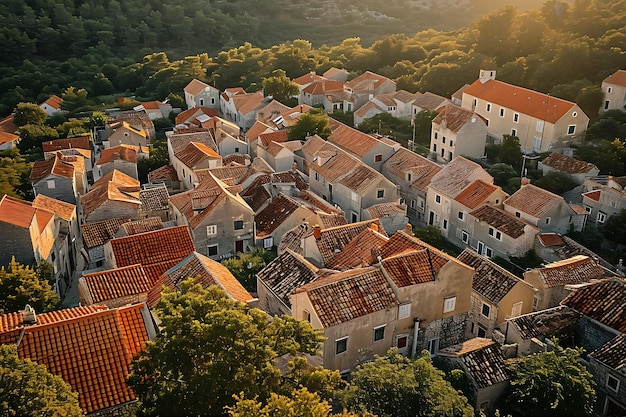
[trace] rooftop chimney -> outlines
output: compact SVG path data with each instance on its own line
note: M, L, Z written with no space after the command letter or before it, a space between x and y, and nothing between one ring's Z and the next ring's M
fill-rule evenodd
M314 237L316 240L320 240L321 238L321 229L319 225L320 224L315 224L315 226L313 228L313 233Z
M27 304L22 312L23 318L23 322L26 324L35 324L37 323L35 310L28 304Z
M521 180L521 187L525 186L529 184L530 184L530 179L526 177L523 177Z
M412 229L412 225L409 223L407 223L405 227L405 233L411 236L414 236Z

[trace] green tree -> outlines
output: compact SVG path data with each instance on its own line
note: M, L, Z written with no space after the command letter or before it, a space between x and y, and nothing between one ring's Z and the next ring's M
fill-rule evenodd
M442 239L441 230L437 226L429 225L425 227L415 227L413 230L414 235L418 238L427 243L437 248L441 248L442 244Z
M534 185L549 191L555 194L560 195L572 189L578 185L571 175L563 172L555 171L549 173L535 181Z
M101 111L94 111L84 123L84 126L91 131L95 127L104 127L111 118L105 113Z
M593 377L579 360L580 355L584 352L582 348L571 348L563 349L556 343L553 351L532 355L522 360L509 365L510 383L508 390L502 397L508 410L522 410L525 415L558 417L581 416L592 416L595 397Z
M17 348L13 345L0 345L0 416L40 416L63 417L84 416L78 402L78 394L72 391L71 387L60 377L50 373L44 365L40 365L28 359L23 360L18 357Z
M0 151L0 195L9 195L13 197L29 199L32 195L33 191L29 176L32 168L32 164L25 161L17 149L10 149L12 150Z
M316 134L325 139L331 134L329 116L325 113L323 109L312 109L300 117L296 123L289 127L288 136L290 140L304 139L309 136L312 136Z
M430 141L432 126L432 120L436 117L438 113L433 110L422 110L415 115L414 119L415 139L416 143L419 143L426 146L430 146Z
M238 253L237 256L222 262L244 287L249 291L256 292L256 274L260 271L275 257L274 253L260 248L257 248L248 253Z
M505 187L510 179L518 176L520 174L515 171L511 165L502 163L497 163L492 165L487 168L487 172L494 178L494 184L501 187Z
M178 292L165 292L154 310L161 321L161 331L154 341L147 342L145 350L134 360L128 382L140 400L143 412L149 415L202 415L215 416L224 414L224 407L234 405L233 394L239 394L251 399L257 396L263 401L279 389L281 378L280 371L272 365L272 360L284 354L301 352L315 354L323 337L307 323L290 317L275 317L271 321L265 313L228 298L224 291L214 285L205 289L191 279L182 283Z
M86 89L82 88L77 89L76 87L70 85L62 94L63 103L62 101L61 105L63 109L71 112L76 110L81 107L85 106L87 103L87 99L88 93Z
M174 108L179 108L185 110L187 106L185 101L184 99L181 95L173 93L169 93L167 97L167 100L170 105Z
M391 348L385 357L378 357L373 361L360 365L354 373L350 386L342 394L342 403L351 411L368 411L382 417L406 417L413 416L436 417L471 417L475 413L466 398L453 388L444 378L444 374L433 366L428 352L424 352L419 358L412 360L397 353L397 349Z
M288 78L285 71L281 69L277 69L272 72L272 77L262 78L263 91L266 96L271 96L276 100L282 103L289 103L292 97L299 93L299 86Z
M29 266L25 266L17 262L13 256L9 264L0 268L0 293L4 295L0 299L0 311L11 312L22 310L28 304L35 309L36 312L47 312L58 308L60 301L59 295L55 293L47 280L39 278L36 271Z
M619 213L613 215L608 218L602 227L602 235L607 239L611 241L622 245L626 245L626 233L623 231L626 230L626 209L622 209Z
M502 143L499 154L499 158L500 162L510 165L517 171L515 172L520 172L522 163L522 157L521 146L519 142L519 138L515 136L509 135L503 135Z
M14 111L14 123L19 127L30 124L39 126L44 124L47 118L47 113L38 105L34 103L26 103L22 102L17 105Z

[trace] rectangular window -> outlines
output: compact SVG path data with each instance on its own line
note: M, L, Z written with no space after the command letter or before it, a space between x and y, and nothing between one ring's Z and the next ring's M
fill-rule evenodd
M380 199L384 198L384 190L380 189L382 190L377 190L377 198Z
M385 326L387 325L383 325L374 328L374 334L373 332L374 341L379 341L384 339L385 333Z
M398 335L396 339L396 346L398 349L402 349L407 347L408 343L408 335Z
M435 195L435 202L439 204L441 204L441 196L439 195Z
M464 221L465 215L466 214L462 211L459 211L458 214L458 219L462 221Z
M606 100L604 104L604 109L607 110L608 110L610 102L608 101L610 100Z
M516 123L520 122L519 121L519 115L518 113L514 113L513 117L513 121Z
M444 135L442 138L442 143L445 144L446 142L446 138Z
M406 174L406 180L409 182L413 181L412 180L412 175L410 172Z
M358 214L354 212L351 212L351 222L353 223L358 222Z
M311 316L310 314L307 310L303 310L303 320L308 321L310 324L311 320Z
M511 129L511 136L513 136L517 137L517 130L515 129Z
M443 230L447 230L448 228L448 221L447 219L443 219L442 222L442 228Z
M489 226L488 232L489 236L493 236L492 237L494 236L494 228L490 227Z
M481 338L485 338L486 336L486 329L479 325L478 328L478 332L477 336Z
M465 244L469 244L469 235L466 231L462 231L462 242Z
M218 245L212 245L207 247L207 256L217 256L218 254Z
M545 224L547 225L550 224L551 220L550 216L549 218L548 216L545 220Z
M443 313L448 313L454 311L456 303L456 296L451 296L453 297L448 297L444 299L444 304Z
M488 247L485 247L485 256L489 258L492 258L493 256L493 252L492 248Z
M606 220L606 214L602 212L598 212L597 218L597 222L600 223L604 223Z
M616 393L618 393L619 389L620 381L616 378L609 374L607 374L606 387L612 391Z
M46 182L48 190L49 189L55 189L55 181L53 180L47 180Z
M432 356L437 354L439 349L439 338L435 338L428 341L428 350Z
M358 194L352 191L351 192L351 200L355 202L358 201Z
M410 302L399 306L398 314L398 318L401 319L402 319L406 318L410 316L411 306Z
M266 238L263 241L263 245L264 249L271 249L273 245L273 237L271 236Z
M539 132L543 132L544 125L544 121L540 120L539 119L536 123L536 131Z
M410 201L410 208L415 209L416 207L416 201L412 199Z
M491 103L486 103L486 111L489 112L490 112L491 108Z
M477 104L477 99L473 99L473 106L474 108Z
M567 134L569 135L573 135L575 133L576 125L569 125L568 127Z
M490 120L485 118L485 125L488 127L490 123L489 121Z
M238 220L234 221L234 229L237 230L242 230L244 227L244 221L242 220Z
M376 154L374 158L374 161L377 162L381 162L382 160L382 154Z
M522 314L523 301L521 301L514 303L512 306L512 310L511 315L512 317L516 317Z
M347 343L348 337L346 337L339 339L335 340L336 350L336 354L340 354L346 352L347 348Z
M504 117L505 115L505 110L504 108L500 108L499 111L499 113L500 117Z
M438 132L434 132L434 138L435 140L438 139Z
M584 205L586 206L584 207L586 212L586 213L591 214L592 212L592 207Z
M437 150L437 144L433 144L433 152L435 152L436 154Z
M520 218L521 217L521 213L517 211L516 210L515 215L516 217Z
M206 228L207 236L212 236L217 235L217 225L208 225Z
M608 93L612 93L612 87L608 87L607 90Z
M449 144L451 148L452 147L454 146L454 141L452 140L451 139Z
M535 150L537 151L541 149L541 144L542 140L541 137L534 136L533 141L533 150Z
M317 172L315 172L315 180L318 181L319 181L319 173Z
M502 233L500 231L496 231L495 237L496 239L501 241L502 239Z
M487 304L483 303L482 305L482 309L481 313L483 316L488 318L490 314L490 306Z

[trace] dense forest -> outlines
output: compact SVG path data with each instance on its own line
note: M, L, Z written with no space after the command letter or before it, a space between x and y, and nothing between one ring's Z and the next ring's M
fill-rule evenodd
M171 91L181 95L183 87L193 76L219 87L240 86L252 90L260 88L262 79L278 68L284 69L289 77L296 77L308 71L323 71L332 66L345 68L355 74L369 69L394 79L399 87L410 91L429 91L448 96L459 87L474 80L480 67L498 68L498 79L579 102L584 110L586 97L608 74L626 66L626 0L576 0L572 2L549 0L537 9L522 11L511 5L478 19L465 28L453 30L428 29L412 34L398 34L382 37L369 45L357 36L317 46L309 40L287 41L263 48L259 46L274 28L261 27L263 13L269 13L267 5L250 0L237 2L204 1L86 0L32 0L28 1L4 1L0 6L0 45L3 58L0 68L0 115L9 114L18 102L40 102L51 94L60 94L68 87L84 88L93 104L109 103L118 95L133 95L148 99L164 99ZM303 2L295 0L277 0L289 10ZM389 13L402 2L387 2ZM281 7L271 7L273 13L286 13ZM407 2L407 10L421 2ZM190 50L197 54L185 55Z

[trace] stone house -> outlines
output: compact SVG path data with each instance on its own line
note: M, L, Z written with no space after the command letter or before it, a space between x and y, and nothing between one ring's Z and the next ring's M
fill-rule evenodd
M75 205L78 197L86 192L88 186L83 157L77 156L65 156L58 152L55 156L45 161L36 161L33 165L30 175L30 179L32 184L35 195L42 194L58 200L64 201Z
M373 137L348 126L344 124L340 124L333 129L332 133L327 140L360 160L368 166L380 172L383 162L385 161L401 148L400 144L387 142Z
M169 103L156 100L156 101L141 102L141 104L133 108L136 111L144 111L148 116L150 120L163 119L167 119L173 110L172 106Z
M84 158L84 166L87 173L92 171L93 167L91 140L90 136L76 136L78 137L64 138L41 142L44 155L44 159L48 160L60 153L65 156L80 156Z
M626 413L626 377L624 369L624 352L626 352L626 333L621 333L597 350L589 354L589 361L588 368L594 377L596 384L597 406L596 408L602 416L612 416Z
M101 178L93 184L89 192L80 197L79 206L79 214L82 222L92 222L123 217L127 217L137 221L141 216L141 201L139 197L140 186L139 181L126 175L119 171L114 170Z
M408 119L412 118L412 104L419 95L410 93L404 90L400 90L394 92L375 95L369 101L354 112L354 124L357 128L363 121L381 113L387 113L394 117L402 119Z
M249 129L256 121L256 112L266 105L262 91L258 91L254 93L238 93L229 97L224 94L221 95L221 101L225 104L222 110L223 116L235 123L244 131Z
M123 121L114 121L107 124L107 129L108 137L103 143L104 147L107 148L123 145L129 145L146 147L149 142L147 133L144 129L133 127L129 122Z
M585 210L588 215L588 221L598 226L602 225L608 218L626 208L626 176L620 177L615 177L610 176L602 178L586 179L583 185L582 202Z
M177 173L173 165L165 165L154 170L148 173L148 181L150 185L164 185L167 189L169 193L175 193L183 190Z
M147 275L143 267L139 264L119 268L90 273L86 273L79 279L78 288L80 304L85 306L96 305L105 305L110 308L115 308L127 305L141 303L146 303L148 291L156 284L155 280Z
M156 186L149 187L143 186L139 193L139 197L141 204L140 213L141 219L155 218L155 217L159 218L162 222L166 222L170 220L169 199L169 194L165 185L161 184Z
M574 158L557 152L552 152L550 155L538 163L538 167L544 176L552 172L560 172L570 175L575 182L579 185L583 184L588 177L597 177L599 174L599 169L593 164L583 161Z
M440 163L448 163L457 156L461 155L474 158L482 158L485 154L485 147L487 135L487 127L483 119L475 113L454 105L448 105L440 109L439 114L433 119L432 124L430 145L431 155Z
M197 171L203 169L208 169L218 167L222 165L222 158L216 151L203 143L192 141L174 154L170 161L175 169L185 189L189 190L195 188L199 182Z
M127 146L115 146L101 151L100 157L96 163L93 172L94 181L98 180L102 177L115 169L125 174L130 177L138 180L137 161L137 153L135 149Z
M535 289L528 283L486 258L469 249L466 249L456 258L476 271L472 281L471 308L468 319L468 337L491 338L495 329L508 318L532 312Z
M115 237L118 231L123 224L131 221L131 218L113 218L113 219L81 224L80 228L83 244L83 250L80 252L84 259L87 270L102 267L104 264L104 244Z
M580 139L586 130L590 119L576 103L571 102L552 96L496 80L496 70L481 70L478 79L469 86L463 90L462 107L475 113L482 117L485 121L489 135L496 140L501 140L504 134L518 137L523 153L543 152L556 148L568 147L571 142Z
M324 101L327 95L337 92L342 93L344 92L344 87L345 83L340 81L321 79L312 82L303 87L301 86L300 92L298 100L298 104L313 107L323 107L326 109L327 104ZM354 111L352 106L349 110L347 107L342 110L349 111ZM332 104L331 106L331 113L332 111Z
M372 98L377 95L389 93L394 93L396 90L396 83L388 78L370 71L365 71L364 73L345 83L345 90L351 94L355 106L353 110L358 109Z
M38 106L45 111L48 116L51 116L63 112L62 108L62 104L63 100L62 98L55 95L52 95Z
M184 88L184 97L188 108L203 107L218 109L219 107L219 99L220 93L218 89L196 79L192 79Z
M602 106L599 110L600 113L610 110L617 110L626 111L626 70L618 70L603 80L601 88L604 94L604 100Z

